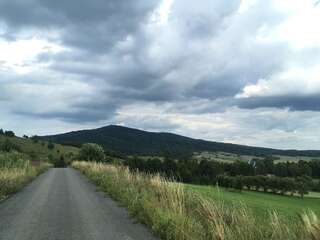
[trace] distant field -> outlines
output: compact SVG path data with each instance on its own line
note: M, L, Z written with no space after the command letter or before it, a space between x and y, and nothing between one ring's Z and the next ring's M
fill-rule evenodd
M231 205L244 204L256 214L261 221L265 220L269 212L273 210L277 211L280 215L285 217L291 220L295 220L299 218L299 214L303 213L306 211L311 210L320 216L320 193L312 193L308 195L303 199L299 198L300 197L283 196L265 193L255 192L254 191L232 192L221 188L206 186L186 185L188 190L194 191L207 198L218 201L222 202L227 205Z
M201 152L193 154L194 159L206 159L210 161L215 161L231 163L238 160L247 162L255 158L255 159L259 159L259 157L246 155L239 155L230 153L220 152ZM277 162L285 162L289 161L290 162L295 162L300 160L309 161L310 161L314 159L319 159L320 161L320 156L317 158L313 157L297 156L291 157L293 156L274 155L274 157L280 158L279 159L274 161Z

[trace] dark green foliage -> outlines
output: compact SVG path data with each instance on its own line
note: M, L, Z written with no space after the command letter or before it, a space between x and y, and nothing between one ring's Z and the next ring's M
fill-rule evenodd
M269 160L259 160L264 164L256 164L241 162L225 163L203 160L199 162L193 160L185 161L178 161L168 158L161 160L157 158L152 158L148 159L136 157L132 157L124 162L132 170L137 170L149 173L160 173L170 178L173 178L181 182L208 185L216 185L217 183L221 186L241 191L244 187L249 190L261 191L282 194L291 194L298 193L302 196L311 189L316 190L319 183L311 178L311 173L315 176L319 177L320 175L316 175L315 171L309 171L309 167L313 170L311 166L318 166L316 162L304 162L279 164L281 167L285 166L284 169L287 174L289 173L292 175L287 175L275 176L274 173L278 173L277 169L278 165ZM256 175L255 172L263 172L265 175ZM310 176L305 175L305 173L310 174ZM295 173L293 174L293 168Z
M4 134L5 136L10 137L15 137L15 133L12 131L5 131Z
M49 150L53 150L55 147L54 143L53 143L50 141L47 146Z
M33 161L37 161L37 154L33 151L32 150L29 154L31 160Z
M67 165L65 159L63 155L61 155L56 161L55 159L54 166L54 167L59 168L65 168Z
M31 138L34 143L38 143L40 138L36 135L32 136Z
M300 177L299 176L296 180L296 185L297 191L300 195L302 199L306 193L307 195L310 189L311 181L310 177L304 176Z
M90 143L86 143L88 144L83 144L79 153L79 158L80 160L89 161L93 161L100 162L105 160L105 156L104 151L102 147L96 144Z
M234 178L233 187L235 189L241 192L243 188L243 178L242 176L238 176Z
M320 151L300 151L290 150L286 151L264 148L253 147L231 144L212 142L194 139L170 133L155 133L143 131L135 129L111 125L106 127L92 130L86 130L51 136L46 136L41 138L49 141L50 140L57 143L68 144L74 146L89 142L98 144L104 147L105 150L110 150L118 152L121 152L132 155L154 155L169 156L178 159L187 159L191 157L194 152L210 151L213 152L219 151L244 155L263 156L268 155L309 156L320 156ZM270 161L274 161L274 157L270 157Z
M4 130L2 129L0 129L0 135L4 135Z
M0 143L0 151L7 152L15 151L19 151L20 150L19 146L15 144L11 141L8 139L7 138L4 142Z
M306 177L299 177L295 179L291 178L284 178L272 176L235 176L237 177L224 176L222 175L217 177L217 183L221 186L226 188L230 188L241 191L245 185L248 190L262 191L266 192L269 191L283 195L289 193L292 195L294 193L299 193L302 198L310 189L310 185L311 179Z

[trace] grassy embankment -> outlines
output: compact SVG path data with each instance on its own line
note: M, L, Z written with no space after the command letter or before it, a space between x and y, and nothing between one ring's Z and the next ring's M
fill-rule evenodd
M7 140L11 142L13 144L18 147L18 151L25 154L29 156L31 161L50 161L52 157L53 159L58 158L62 155L64 156L73 155L73 156L77 154L79 150L78 148L69 146L66 146L58 144L54 144L54 148L49 150L48 146L48 142L47 142L40 140L35 141L32 139L28 139L17 137L8 137L1 135L0 136L0 145L6 141Z
M104 191L127 207L130 213L142 222L151 227L153 231L163 239L171 239L182 240L195 239L200 240L205 239L220 240L235 239L239 240L274 239L294 239L315 240L320 239L320 223L316 215L311 212L301 215L300 219L296 221L288 221L288 218L279 214L271 209L263 224L260 219L252 209L243 204L226 203L222 200L213 199L197 189L193 190L189 187L183 184L171 182L157 175L150 175L139 173L133 173L124 167L92 163L78 162L74 162L73 167L81 171L93 181Z
M6 197L11 194L16 192L19 190L37 176L48 169L50 166L50 164L42 162L33 167L25 154L13 152L14 153L0 153L0 200Z

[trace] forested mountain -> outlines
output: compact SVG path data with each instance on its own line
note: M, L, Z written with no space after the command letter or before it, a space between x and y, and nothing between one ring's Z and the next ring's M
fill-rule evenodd
M91 130L84 130L55 135L41 137L41 138L58 143L70 145L80 145L84 143L96 143L102 145L105 149L129 154L152 155L163 155L165 154L179 156L184 156L192 154L193 152L210 151L220 151L237 154L250 155L277 155L300 156L320 156L320 151L316 151L280 150L267 148L255 147L225 143L207 141L198 139L194 139L170 133L161 133L149 132L131 128L113 125Z

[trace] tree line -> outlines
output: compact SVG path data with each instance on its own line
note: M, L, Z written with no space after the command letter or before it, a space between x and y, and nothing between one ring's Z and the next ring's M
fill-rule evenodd
M127 165L133 171L137 170L148 173L158 173L182 182L188 183L208 185L218 185L223 187L240 191L244 189L282 194L293 194L298 193L302 197L310 190L320 191L320 181L312 178L320 178L320 160L315 160L308 162L306 161L275 163L273 157L266 157L263 159L254 159L248 162L238 161L231 163L203 160L175 160L169 157L162 158L123 157L123 164ZM78 159L86 161L91 161L110 162L117 158L113 156L109 156L102 147L96 144L84 144L81 149L79 154Z
M306 193L315 186L312 185L314 184L311 178L306 176L299 177L295 178L282 177L270 176L238 176L234 177L221 175L216 178L217 179L216 183L220 186L224 187L228 189L233 189L241 192L244 188L248 190L260 191L267 192L272 192L272 193L284 195L288 193L291 195L298 194L303 198ZM319 185L318 181L315 185Z
M287 177L294 178L304 176L308 176L314 178L320 178L320 160L305 161L301 160L297 162L287 162L275 163L269 156L264 159L255 159L247 162L241 161L236 161L232 163L203 160L183 160L177 161L170 158L161 159L159 158L152 158L130 157L125 162L130 168L152 173L156 172L160 172L177 177L185 181L200 182L206 183L220 175L238 176L239 175L246 176L269 175L273 175L279 177Z
M13 131L0 129L0 135L6 136L9 137L15 137L15 133Z
M218 184L223 187L241 190L245 187L250 190L260 191L262 189L276 193L296 192L303 196L309 190L313 190L320 191L320 182L312 178L320 178L320 161L314 160L309 162L305 161L280 163L276 163L269 157L246 162L237 161L233 163L228 163L204 160L198 161L194 160L178 161L168 158L163 159L155 158L145 159L137 157L127 158L125 164L132 170L137 170L150 173L156 173L160 172L168 177L187 183L210 185L214 185Z

